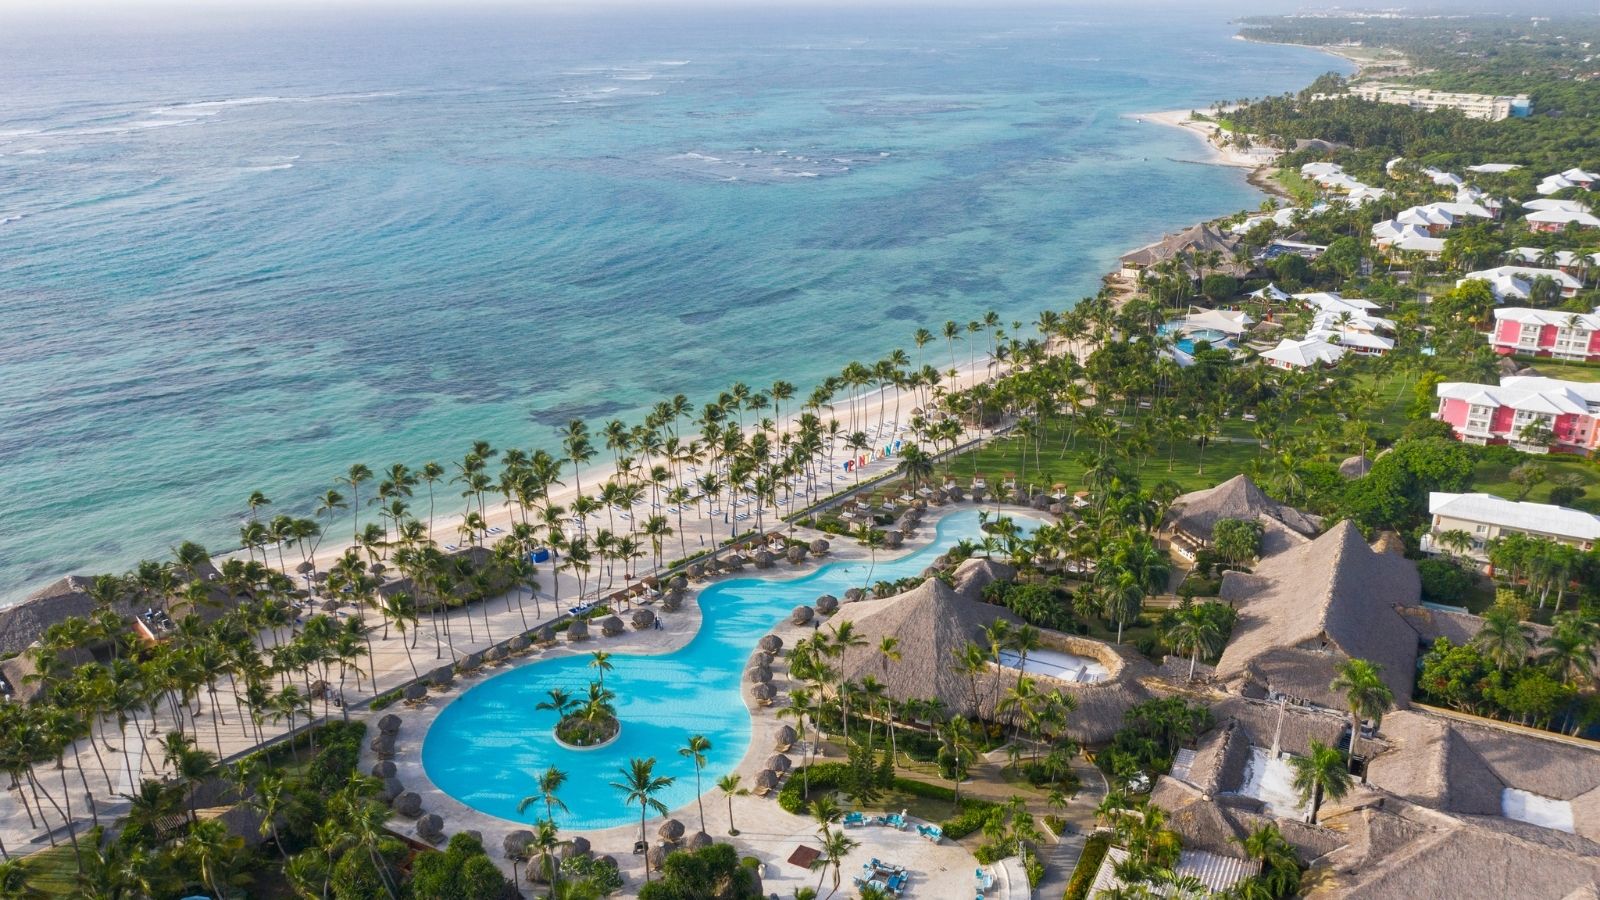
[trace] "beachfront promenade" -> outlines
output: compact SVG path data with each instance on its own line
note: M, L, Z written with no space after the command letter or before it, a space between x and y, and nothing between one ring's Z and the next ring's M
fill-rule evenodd
M87 742L79 742L84 765L80 776L69 750L64 770L47 763L36 767L35 776L61 804L63 790L70 800L70 819L80 831L92 823L94 812L107 824L130 808L123 796L134 792L142 779L170 774L160 758L160 737L176 727L166 706L158 703L153 723L148 712L138 718L146 734L142 742L131 723L119 733L114 721L97 730L104 770ZM481 651L527 631L558 621L579 596L579 581L569 572L553 572L548 564L539 566L537 596L525 590L448 612L450 640L456 659ZM362 708L371 698L414 679L414 670L423 674L453 660L450 648L436 644L428 616L403 637L369 609L363 615L371 630L371 658L360 660L361 676L352 669L341 687L347 707ZM231 678L219 680L214 698L203 693L192 704L193 720L188 729L197 746L227 760L258 746L248 710L237 703ZM0 838L10 852L26 854L50 845L50 835L65 841L67 814L46 798L22 797L23 786L11 789L0 813ZM857 471L847 473L837 464L814 483L811 493L797 493L789 505L766 510L760 518L766 531L790 533L786 515L894 472L899 460L893 455L871 460ZM753 505L712 517L703 503L682 517L682 542L693 553L757 526ZM861 401L853 411L846 403L836 404L831 414L842 422L856 421L872 434L880 420L892 419L897 403L902 420L908 422L917 399L910 393L887 392ZM699 614L686 611L660 613L666 640L687 641ZM966 367L952 387L960 388L995 375L998 368L983 360ZM873 441L880 446L912 438L906 426L887 421ZM261 732L269 742L288 732L288 720L262 721ZM338 706L320 700L313 705L314 715L338 719L343 713ZM490 527L508 528L511 513L502 507L492 511ZM318 568L328 565L344 551L336 546L317 555ZM455 531L456 523L440 518L435 533L440 542ZM676 534L663 543L666 559L676 558L680 540ZM362 614L347 604L331 613L341 618ZM574 490L568 488L552 497L553 502L569 504ZM831 538L837 552L849 556L848 539ZM591 517L590 528L605 523L608 513L604 509ZM273 645L275 637L263 632L257 642L264 647ZM848 451L841 439L834 458L841 463ZM602 482L586 472L582 483L590 488ZM649 574L649 556L638 564L640 576ZM981 439L981 433L967 432L959 443ZM828 535L799 532L796 536L806 539ZM303 613L308 614L321 604L315 599ZM794 570L802 573L815 564L810 561ZM796 597L796 603L810 602L811 597ZM670 524L679 527L675 512Z

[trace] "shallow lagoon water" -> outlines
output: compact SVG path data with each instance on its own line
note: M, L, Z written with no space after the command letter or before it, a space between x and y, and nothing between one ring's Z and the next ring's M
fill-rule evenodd
M1127 115L1301 87L1340 62L1311 51L1233 41L1226 11L1097 8L986 10L797 8L790 10L487 12L298 12L257 22L247 14L32 24L18 9L0 13L0 510L0 603L63 574L128 566L191 537L218 551L234 545L248 492L263 489L279 512L302 516L350 463L450 461L480 437L500 446L551 447L567 419L628 416L677 391L699 403L737 378L759 387L781 377L801 385L909 343L913 330L997 313L1009 324L1088 295L1117 255L1172 228L1260 202L1241 171L1203 165L1196 138ZM921 362L945 359L940 341ZM961 359L982 341L957 343Z

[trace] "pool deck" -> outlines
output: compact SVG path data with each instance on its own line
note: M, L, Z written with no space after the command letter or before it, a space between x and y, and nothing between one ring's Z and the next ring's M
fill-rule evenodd
M503 855L503 838L508 832L530 826L480 812L459 802L434 785L422 765L421 750L428 730L441 710L465 690L509 668L540 660L588 654L599 648L615 653L654 655L672 653L690 642L700 627L699 589L711 582L697 583L678 612L661 613L663 630L628 631L610 639L591 631L591 638L575 645L565 642L459 679L447 693L432 693L417 709L398 705L368 715L374 720L391 711L403 717L393 761L404 789L419 793L424 811L442 816L446 836L468 830L480 831L490 857L510 875L511 863ZM786 859L801 843L817 847L815 823L809 818L783 812L773 795L734 797L732 814L741 834L728 837L728 800L713 784L721 772L706 772L705 829L716 841L732 843L741 854L762 860L763 891L789 897L797 886L814 886L822 875L825 893L831 886L831 876L787 864ZM855 828L847 832L861 844L846 859L840 891L852 894L851 879L871 857L905 866L912 875L909 897L971 900L977 863L968 848L947 839L936 846L918 836L913 826L902 832L882 827ZM740 691L752 714L752 736L748 751L734 771L748 787L774 751L774 735L785 722L775 715L787 702L788 659L782 655L773 664L773 684L780 689L778 701L768 708L752 703L747 691ZM631 853L640 832L635 824L588 831L563 831L564 836L582 835L590 841L594 854L615 857L629 887L643 882L643 859ZM879 563L926 548L936 534L936 522L945 515L974 505L966 502L931 508L916 537L893 555L880 553ZM823 564L864 560L868 551L850 539L800 529L799 538L825 538L832 545ZM810 626L792 626L786 617L770 632L782 637L786 649L814 629ZM691 802L668 814L682 822L690 835L700 828L698 804ZM819 563L810 559L797 567L781 561L771 573L804 575ZM411 820L398 816L390 825L398 832L414 837ZM581 790L612 791L608 785L566 785L568 795ZM361 771L369 770L378 759L370 747L363 749ZM652 816L645 831L653 845L662 818ZM1037 511L1001 505L1001 512L1038 516ZM804 743L797 743L789 755L799 764ZM1027 896L1002 890L986 892L989 897ZM750 653L760 635L751 635ZM663 757L677 750L662 747ZM796 604L815 599L801 596Z

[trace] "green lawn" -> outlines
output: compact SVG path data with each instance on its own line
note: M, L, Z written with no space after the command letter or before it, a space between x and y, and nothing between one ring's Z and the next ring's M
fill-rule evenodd
M1600 366L1589 366L1578 364L1556 362L1545 359L1519 358L1519 361L1536 369L1541 375L1552 378L1580 382L1600 382Z
M78 895L77 872L71 845L63 839L60 846L32 854L25 859L24 866L29 874L29 885L46 897L69 897ZM80 840L84 840L84 835L80 834Z
M1528 456L1528 460L1546 464L1551 480L1560 475L1575 474L1583 478L1588 494L1573 505L1591 512L1600 513L1600 468L1594 461L1569 455L1552 454L1545 457ZM1478 465L1474 475L1473 489L1513 500L1517 499L1522 488L1509 480L1510 464L1486 461ZM1532 502L1549 502L1550 491L1554 485L1549 480L1534 486L1525 499Z
M1064 483L1071 492L1082 488L1085 469L1081 457L1090 444L1089 438L1080 437L1075 447L1067 447L1063 455L1064 434L1059 428L1046 434L1036 460L1031 447L1021 438L1009 437L994 441L981 449L952 461L945 469L964 483L975 471L996 483L1015 476L1018 484L1047 488L1056 483ZM1139 471L1141 479L1149 484L1170 478L1186 492L1213 486L1248 469L1249 465L1261 452L1258 444L1219 440L1202 450L1190 442L1179 442L1169 471L1166 445L1161 444Z

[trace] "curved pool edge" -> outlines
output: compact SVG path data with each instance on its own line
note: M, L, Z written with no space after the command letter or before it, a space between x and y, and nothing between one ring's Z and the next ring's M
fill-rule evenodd
M841 541L837 535L814 533L834 545L821 563L704 582L686 596L684 605L670 619L679 625L663 631L629 631L612 639L595 637L577 644L564 643L458 678L459 689L448 696L430 694L428 705L406 712L394 759L401 784L422 796L423 808L444 818L446 835L466 830L503 831L528 827L528 823L482 811L442 789L429 777L422 750L439 714L486 682L532 664L587 655L602 646L612 653L643 657L667 655L682 651L700 634L704 619L699 596L708 587L745 578L781 583L803 580L828 565L864 562L870 554L853 542ZM749 742L733 771L749 786L769 755L776 731L783 723L775 716L781 705L761 706L742 688L738 692L750 720ZM1045 523L1053 518L1035 509L1004 504L962 502L930 510L923 533L892 553L880 553L877 565L896 562L926 549L938 539L938 524L949 516L963 511L990 510ZM563 834L582 834L593 842L637 839L638 825L623 824L587 828L562 826ZM673 808L664 818L677 818L688 827L698 826L698 803L716 791L714 785L706 784L701 792ZM780 616L772 625L749 637L749 653L763 634L776 633L791 647L797 634L812 632L811 626L793 626L786 616ZM717 816L707 815L707 829L719 839L726 839ZM364 747L362 766L370 766L377 756ZM399 819L400 831L408 831L409 820ZM780 670L787 675L787 657L782 657ZM716 809L726 809L720 799L711 805Z

